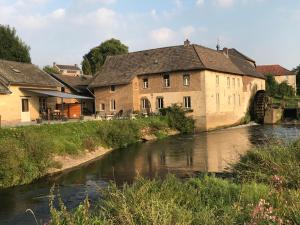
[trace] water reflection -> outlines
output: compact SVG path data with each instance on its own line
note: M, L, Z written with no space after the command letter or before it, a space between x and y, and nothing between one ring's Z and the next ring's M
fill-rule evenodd
M41 180L33 184L0 191L0 224L33 224L33 218L24 213L27 208L33 209L40 219L44 219L48 217L49 212L48 205L48 196L50 187L55 183L60 185L60 192L69 208L75 207L88 193L92 200L96 198L98 188L106 186L108 181L112 180L120 184L133 181L139 176L153 178L158 176L163 177L170 173L180 176L191 176L199 172L222 172L230 164L234 162L254 145L262 144L266 140L274 138L280 138L284 140L292 140L299 137L299 127L295 126L257 126L251 127L237 128L193 135L171 137L163 140L134 145L125 149L113 151L99 160L84 166L78 169L49 178Z

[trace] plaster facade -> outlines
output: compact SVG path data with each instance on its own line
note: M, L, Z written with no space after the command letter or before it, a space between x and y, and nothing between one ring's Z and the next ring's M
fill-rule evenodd
M21 86L15 86L10 86L11 94L0 95L0 105L1 125L13 125L18 124L22 122L28 122L33 121L39 118L40 101L40 97L30 92L25 91L20 89L25 87ZM28 121L22 121L22 99L28 99ZM55 109L56 102L56 98L47 98L47 106L51 108ZM32 86L26 86L26 88L37 88ZM54 90L57 88L53 88L50 90ZM38 88L41 89L41 87Z

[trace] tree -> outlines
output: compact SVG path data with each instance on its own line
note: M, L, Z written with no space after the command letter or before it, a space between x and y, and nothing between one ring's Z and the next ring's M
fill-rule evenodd
M83 56L82 67L84 75L85 74L92 74L94 75L101 67L104 63L107 57L108 56L112 55L116 55L128 53L128 48L126 45L122 44L120 40L115 39L111 39L102 43L98 46L90 50L87 54Z
M279 84L278 83L275 79L275 78L272 74L268 74L267 76L266 74L266 92L269 96L274 97L275 97L276 94L278 89Z
M297 91L297 95L300 95L300 65L297 66L297 67L292 70L292 71L296 73L296 81L297 89L296 87Z
M284 98L285 96L290 97L294 96L295 94L294 88L285 81L278 84L278 82L277 82L272 74L268 74L267 76L266 74L266 93L271 97L277 97Z
M52 67L47 65L47 67L46 65L43 69L46 73L51 74L59 74L60 73L58 69Z
M278 86L278 95L281 96L282 99L284 96L290 97L295 96L295 93L293 87L289 85L288 84L285 80L284 82L281 82Z
M31 63L30 52L29 54L30 49L31 48L27 45L17 36L15 28L11 28L10 26L5 26L0 24L0 58L3 59L7 60L20 62Z

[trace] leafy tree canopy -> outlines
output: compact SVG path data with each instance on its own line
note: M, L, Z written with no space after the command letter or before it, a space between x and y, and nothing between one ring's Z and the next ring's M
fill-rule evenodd
M9 26L1 25L0 23L0 58L3 59L7 60L20 62L31 63L30 52L29 54L30 48L30 47L23 42L17 35L15 29Z
M297 67L293 69L293 72L297 73L296 74L296 80L297 90L297 94L300 95L300 65L297 66Z
M112 55L116 55L128 53L128 46L122 44L120 40L115 39L111 39L102 43L98 46L90 50L87 54L83 56L82 67L83 73L86 74L92 74L94 75L101 67L104 63L107 57L108 56Z
M293 87L289 85L286 81L279 84L275 79L273 75L271 74L267 75L266 76L266 92L269 96L274 97L278 97L282 98L285 96L286 96L290 97L295 95L295 92Z
M46 65L43 69L46 73L51 74L59 74L60 73L58 69L52 67L47 65L47 67Z

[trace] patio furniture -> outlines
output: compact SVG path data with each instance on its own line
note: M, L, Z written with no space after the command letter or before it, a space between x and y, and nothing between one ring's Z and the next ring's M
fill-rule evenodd
M59 110L54 110L51 112L51 116L53 120L60 120L61 118L61 111Z

